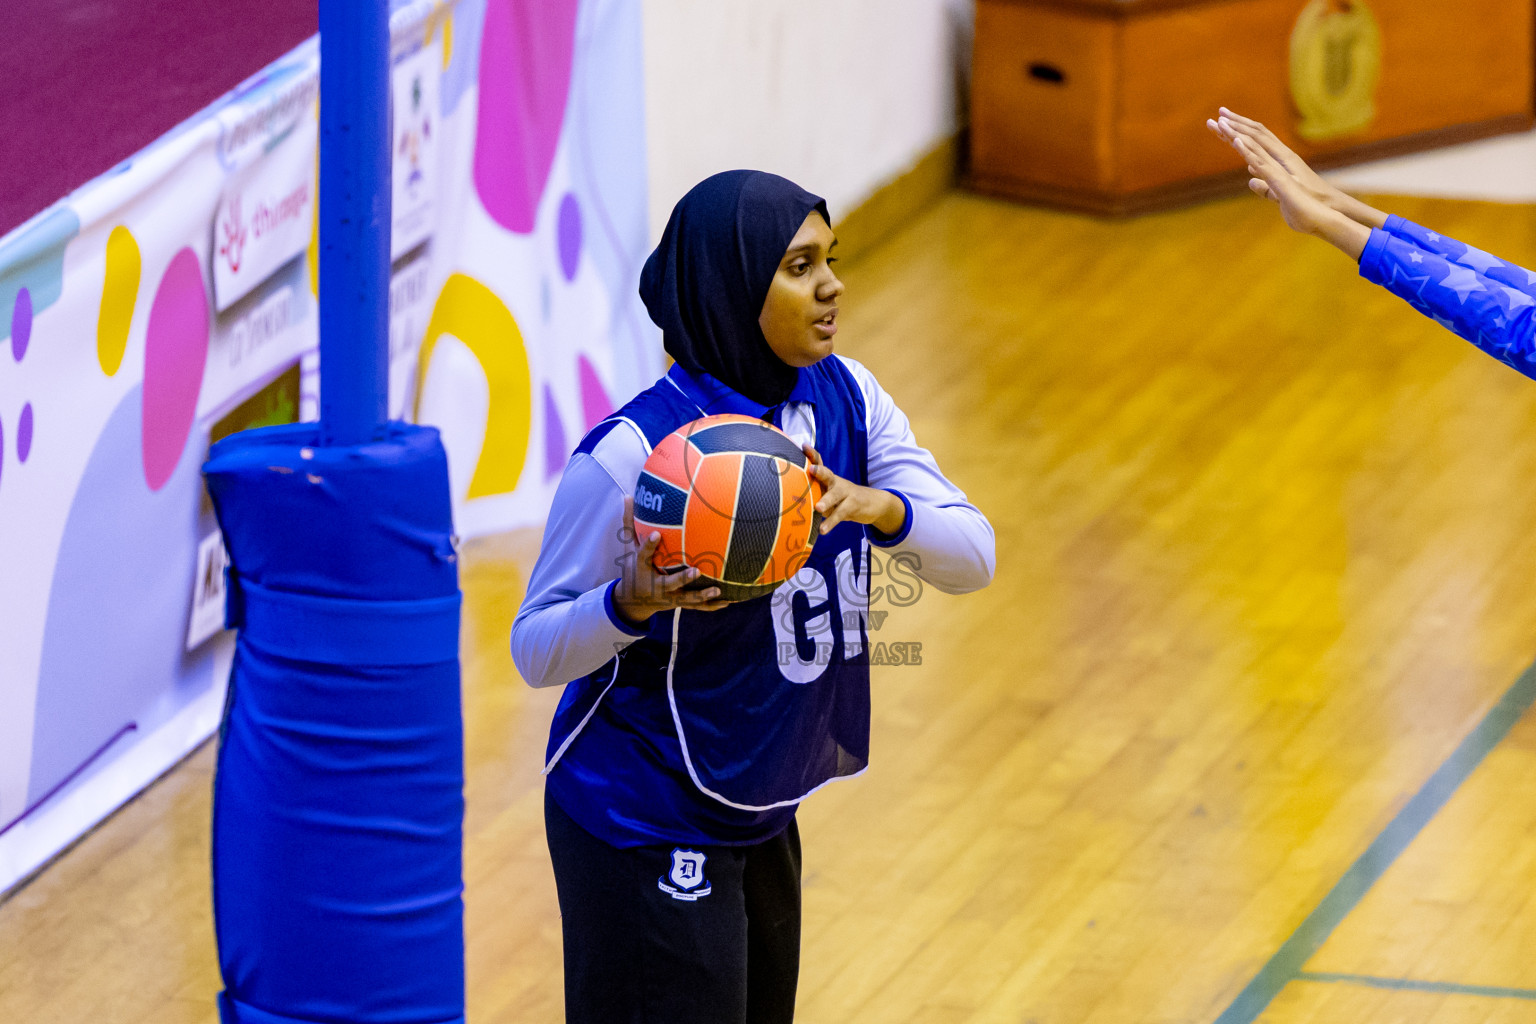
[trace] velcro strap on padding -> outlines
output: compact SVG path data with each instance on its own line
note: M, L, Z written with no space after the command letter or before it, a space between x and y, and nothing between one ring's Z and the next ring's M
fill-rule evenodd
M241 639L277 656L327 664L362 666L390 666L434 664L458 659L461 594L413 601L380 601L337 598L273 590L231 573L226 617L241 630Z

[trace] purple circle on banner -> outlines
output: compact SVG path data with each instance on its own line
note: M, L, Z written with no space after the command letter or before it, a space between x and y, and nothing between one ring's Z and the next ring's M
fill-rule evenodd
M583 226L581 208L574 194L569 192L562 199L558 217L558 251L562 271L567 281L573 281L578 268L581 252L583 236Z
M33 308L30 293L26 287L21 287L15 298L11 322L11 342L13 357L18 362L22 360L28 347L33 319Z
M30 454L33 437L33 411L30 403L26 403L21 411L16 430L16 443L18 460L25 464Z
M609 398L594 367L586 355L578 357L578 375L583 411L588 431L616 408Z
M545 473L546 479L553 479L561 473L569 454L567 449L564 429L552 389L546 383L544 391L544 400L546 412L545 444L546 464Z
M171 261L158 286L147 324L142 409L142 459L145 478L151 490L158 491L169 480L181 457L193 423L208 352L210 317L199 260L191 248L182 248Z

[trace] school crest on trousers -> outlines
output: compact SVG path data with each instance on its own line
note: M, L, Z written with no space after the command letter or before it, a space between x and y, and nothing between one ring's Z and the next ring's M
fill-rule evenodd
M695 901L710 894L712 887L705 876L706 855L698 851L675 848L671 854L672 863L669 873L658 880L658 887L675 899L686 901Z

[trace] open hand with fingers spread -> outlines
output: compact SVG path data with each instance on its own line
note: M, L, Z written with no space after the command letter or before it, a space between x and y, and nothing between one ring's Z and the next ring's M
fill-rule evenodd
M624 520L626 535L636 546L632 557L625 558L620 582L613 595L614 606L625 619L636 625L642 624L657 612L680 608L701 611L715 611L728 607L732 602L720 598L720 588L713 587L697 590L683 589L699 577L699 569L689 568L669 573L658 569L652 563L662 536L654 531L642 542L635 532L632 497L624 498Z
M1357 260L1369 238L1370 229L1384 224L1387 216L1329 184L1261 123L1221 107L1217 119L1207 119L1207 127L1242 156L1251 177L1248 185L1253 192L1278 204L1286 224L1297 231L1323 238Z
M819 532L825 534L842 521L849 521L870 525L883 534L892 535L899 533L906 524L906 507L902 500L889 491L858 485L835 475L823 462L818 452L809 444L803 447L810 461L812 472L826 490L814 508L823 518Z

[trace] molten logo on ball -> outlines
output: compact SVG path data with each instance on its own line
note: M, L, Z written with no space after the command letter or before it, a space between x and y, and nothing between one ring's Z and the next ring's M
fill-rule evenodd
M663 495L657 491L647 488L643 482L637 486L635 497L635 503L637 507L646 509L653 512L661 512L663 505Z
M635 526L639 535L662 534L654 561L659 569L697 568L701 575L690 587L717 586L726 599L740 600L769 594L803 566L815 541L820 518L813 507L823 494L800 447L780 430L763 421L740 415L715 415L690 422L663 439L648 458L635 491Z

